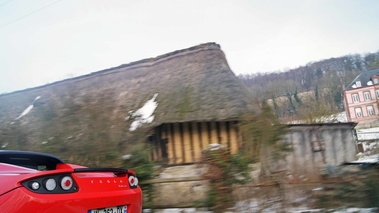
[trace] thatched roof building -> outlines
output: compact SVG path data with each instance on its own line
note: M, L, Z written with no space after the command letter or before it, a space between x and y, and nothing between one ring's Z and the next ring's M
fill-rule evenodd
M135 111L140 108L157 94L154 100L157 104L152 122L143 126L151 128L168 123L201 122L228 121L237 120L239 115L251 109L250 102L250 95L229 67L224 54L217 43L206 43L186 49L100 71L38 87L6 94L0 95L0 135L0 146L21 149L20 144L25 144L25 149L36 149L36 144L47 144L59 137L59 145L79 136L81 142L92 143L100 138L102 140L113 141L117 144L127 140L131 134L128 130L132 121L127 119L131 111ZM101 133L101 138L97 135Z

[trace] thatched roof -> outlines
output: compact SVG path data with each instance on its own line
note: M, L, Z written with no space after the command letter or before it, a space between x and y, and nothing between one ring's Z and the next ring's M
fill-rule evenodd
M249 110L250 97L248 92L230 69L220 46L214 43L208 43L177 51L153 58L143 60L38 87L6 94L0 95L0 149L17 149L47 152L58 155L71 162L94 166L105 165L119 166L120 161L118 157L136 143L145 140L148 135L145 131L149 131L162 124L176 122L234 120L243 113ZM154 118L152 123L144 124L136 131L129 131L135 120L127 118L131 115L130 111L134 112L155 96L158 104L153 114Z
M154 113L155 117L153 125L170 122L202 121L211 120L225 120L237 118L241 113L246 112L249 108L250 97L247 91L229 67L224 54L217 43L206 43L186 49L176 51L153 58L146 59L78 77L57 82L43 86L0 96L0 106L3 110L0 115L0 120L16 118L23 110L27 106L38 96L42 96L40 101L44 103L53 101L59 107L58 111L67 110L69 104L63 102L69 102L77 107L82 108L86 106L85 102L89 101L109 109L106 113L112 114L113 118L125 118L129 111L133 111L139 108L156 93L158 105Z

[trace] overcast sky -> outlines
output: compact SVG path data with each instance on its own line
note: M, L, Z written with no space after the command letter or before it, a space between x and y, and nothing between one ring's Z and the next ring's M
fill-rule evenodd
M208 42L215 42L219 44L226 55L229 65L235 74L250 74L260 72L271 72L300 66L313 61L357 53L361 54L379 51L379 0L207 0L52 0L0 0L0 94L42 85L67 78L85 74L182 49Z

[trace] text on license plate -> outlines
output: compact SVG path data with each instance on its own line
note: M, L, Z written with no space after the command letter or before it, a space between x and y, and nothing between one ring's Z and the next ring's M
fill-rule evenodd
M88 213L127 213L127 206L120 206L116 207L110 207L106 208L98 209L89 210Z

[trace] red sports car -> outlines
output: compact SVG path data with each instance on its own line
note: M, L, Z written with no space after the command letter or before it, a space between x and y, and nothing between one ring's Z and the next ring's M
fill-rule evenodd
M93 213L142 213L142 192L138 184L138 180L133 170L109 168L91 168L65 163L57 157L52 155L42 153L22 151L18 151L0 150L0 212L5 213L24 213L28 212L49 213L66 213L70 212Z

